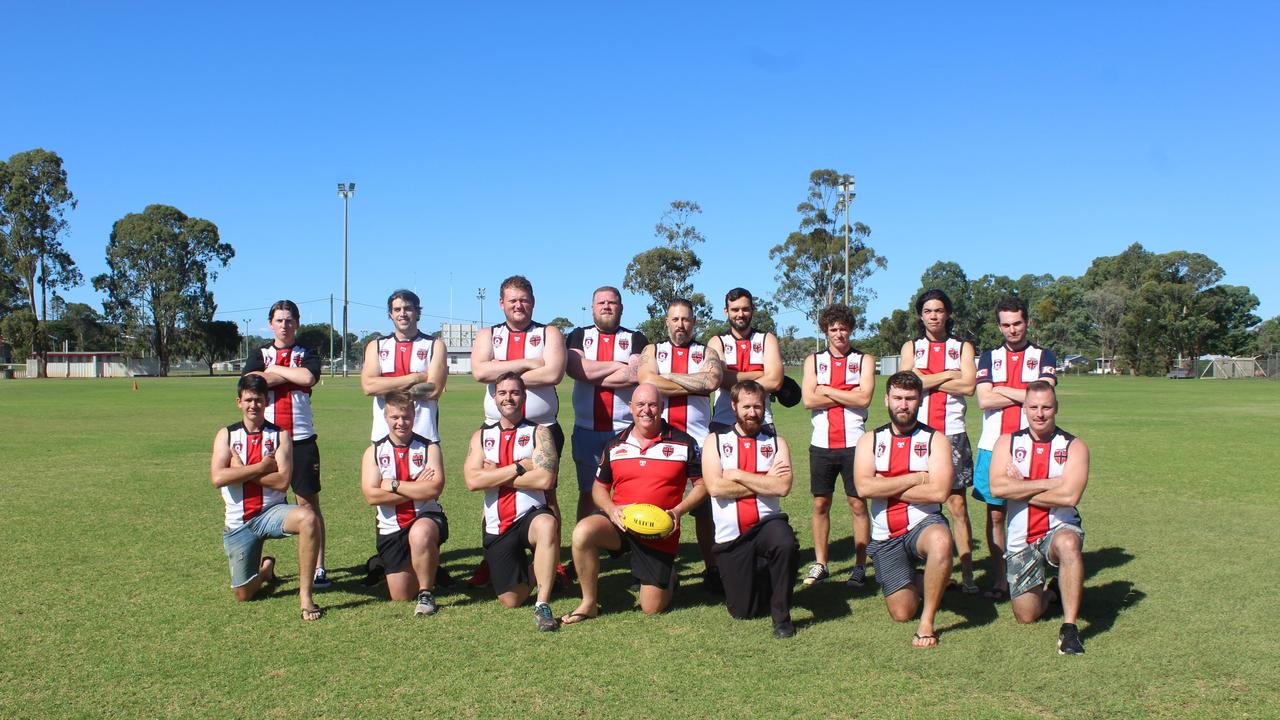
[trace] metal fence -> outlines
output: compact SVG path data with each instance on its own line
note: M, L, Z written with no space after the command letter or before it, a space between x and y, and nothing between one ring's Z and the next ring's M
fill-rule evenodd
M1275 353L1260 358L1259 365L1267 378L1275 379L1280 378L1280 353Z

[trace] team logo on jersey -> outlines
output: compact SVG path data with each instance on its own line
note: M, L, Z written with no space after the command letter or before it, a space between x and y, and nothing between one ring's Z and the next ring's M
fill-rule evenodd
M532 347L536 347L541 344L542 339L540 335L533 335L528 338L528 342Z
M666 351L658 351L658 357L659 361L666 361L668 354Z
M883 456L886 450L886 445L882 442L877 445L876 452L877 457Z
M827 372L828 368L828 367L825 363L822 363L818 364L818 372L823 373Z
M1056 375L1056 368L1051 365L1043 368L1042 373L1050 375Z
M416 355L419 360L426 360L428 356L428 351L425 349L419 349L416 354Z
M242 451L243 447L242 442L237 441L232 444L232 448L235 453L238 454Z
M690 355L692 361L696 363L700 363L704 360L704 355L699 352L695 352Z
M951 360L955 360L959 359L960 355L960 351L954 348L950 348L948 351L948 356Z
M771 457L774 453L774 449L772 445L766 445L761 445L759 448L760 453L767 459Z
M925 351L922 349L917 349L915 352L915 357L918 359L923 358Z
M623 350L627 350L629 346L629 340L625 338L619 338L617 342L618 347Z
M1068 452L1066 448L1061 448L1054 451L1053 456L1056 463L1061 465L1066 463L1068 456Z
M504 342L503 336L499 335L495 335L493 338L493 345L496 346L500 345Z
M484 442L484 446L486 450L492 449L495 443L494 439L490 437L491 438L485 438Z
M1020 447L1014 450L1014 456L1016 461L1020 463L1026 459L1027 452L1024 448Z
M729 443L723 444L721 449L723 454L731 454L733 450L733 446Z
M1026 366L1028 370L1035 370L1039 362L1034 358L1028 358L1026 361Z
M752 346L752 352L758 353L762 352L763 348L762 343L754 343Z
M530 440L529 435L521 435L517 437L516 442L519 446L523 447L528 445Z
M413 464L418 465L423 465L425 458L425 454L420 451L416 451L412 456L412 460Z
M589 337L585 337L583 341L585 347L591 347L593 344L593 338Z
M620 456L628 454L627 446L620 446L616 447L614 453Z
M918 442L914 444L913 450L915 454L919 457L924 457L928 452L928 444L924 442Z
M389 352L385 349L379 349L379 358L385 360L389 356Z
M896 448L900 449L904 448L906 444L906 440L896 440L895 442Z
M671 457L674 453L674 447L670 445L664 445L661 451L664 457Z
M990 374L989 370L984 368L978 371L976 376L980 378L987 378Z
M1035 448L1035 451L1037 455L1043 455L1044 451L1044 447L1039 447L1039 446Z
M997 371L1001 369L1003 361L999 359L993 360L993 369Z
M383 455L378 458L379 465L385 468L390 464L390 456Z
M275 444L273 440L269 438L263 440L263 450L264 454L271 454L275 448Z

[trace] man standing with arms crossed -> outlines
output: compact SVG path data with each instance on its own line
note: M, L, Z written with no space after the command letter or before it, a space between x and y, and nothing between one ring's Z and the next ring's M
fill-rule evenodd
M419 329L421 310L419 297L409 290L401 289L392 293L387 302L388 314L394 325L393 333L369 342L366 347L364 362L361 371L361 387L366 396L373 396L373 419L371 439L376 441L389 434L384 412L385 406L384 396L393 392L409 392L415 403L413 432L434 443L439 443L438 420L438 399L444 390L447 379L447 351L442 340L423 333Z
M444 485L444 469L439 444L414 432L416 403L406 392L393 392L384 396L384 417L389 433L377 440L365 452L361 462L361 488L366 501L375 508L376 550L384 568L389 597L394 601L416 599L415 616L433 615L438 608L432 592L439 563L439 546L448 539L448 522L438 501Z
M531 423L524 418L525 390L523 382L516 373L506 373L495 382L495 401L502 416L497 424L487 424L473 434L464 468L464 477L469 491L484 491L484 555L498 599L507 608L516 608L528 598L532 587L526 550L534 552L533 577L538 589L534 612L535 623L540 631L554 631L559 628L549 606L559 548L559 521L547 506L546 492L557 482L558 458L549 428Z
M865 501L860 497L854 481L854 461L857 442L863 434L868 407L874 392L875 356L857 352L850 344L850 334L854 326L854 315L846 305L836 303L825 308L819 314L819 326L827 339L827 350L809 355L803 366L802 397L804 406L810 410L813 429L809 451L811 488L814 499L812 519L815 560L804 580L806 587L828 578L830 512L837 475L842 477L844 490L852 515L855 546L855 564L846 583L847 587L863 587L866 573L866 550L870 537L870 522Z
M973 345L952 336L952 302L942 290L932 289L921 294L915 303L923 336L903 344L900 355L900 369L913 371L922 381L924 393L918 416L919 421L946 435L951 444L954 473L953 488L945 503L951 516L951 528L961 564L961 590L967 594L976 594L980 590L973 581L971 532L965 493L973 481L973 459L965 422L966 406L965 396L974 394L976 367Z
M732 617L743 619L758 616L768 607L776 638L790 638L796 633L789 614L800 549L794 533L780 507L780 498L790 493L792 477L788 444L762 425L765 391L755 381L746 380L732 387L731 397L737 421L732 429L709 436L703 446L703 475L713 510L716 543L714 547L723 580L727 607Z
M636 383L640 354L646 348L647 340L643 334L620 326L623 309L619 290L609 285L596 289L592 297L592 317L595 324L574 329L567 340L567 374L574 379L573 402L575 415L572 446L579 490L576 519L580 520L596 509L592 499L592 489L602 450L617 434L632 422L629 401Z
M730 324L730 332L711 338L706 345L722 359L724 366L720 387L714 406L712 430L732 427L735 422L729 392L736 383L745 380L755 380L769 393L774 393L782 386L784 374L778 340L774 332L762 332L751 327L755 309L752 293L738 286L726 294L725 314ZM773 421L769 398L766 398L764 424L771 425Z
M1007 500L1007 577L1014 614L1019 623L1031 623L1038 619L1054 599L1061 600L1064 616L1058 639L1059 654L1084 654L1084 650L1076 624L1083 592L1084 570L1082 552L1084 534L1077 508L1088 482L1089 450L1084 442L1056 426L1057 398L1053 384L1038 379L1025 388L1024 409L1029 427L1000 437L991 459L990 489L994 495ZM1045 586L1046 563L1058 569L1057 578Z
M686 432L701 446L708 434L712 415L710 394L720 386L724 365L717 353L695 339L696 320L692 303L679 297L669 303L665 320L669 341L648 345L641 354L638 374L640 382L653 384L665 398L663 417L673 428ZM712 552L715 532L709 504L704 504L690 511L695 519L696 538L704 561L704 583L711 592L723 591L715 556Z
M315 514L319 528L318 555L313 582L313 589L322 590L331 586L325 566L325 532L319 497L320 489L320 456L317 445L310 396L321 373L321 358L315 351L296 345L296 334L300 321L300 313L296 304L288 299L276 301L269 310L269 322L275 339L247 357L243 375L253 374L262 377L268 385L265 419L291 435L293 453L290 485L300 506L308 508Z
M923 384L913 372L897 372L887 380L885 401L891 422L859 438L855 460L856 483L860 494L871 499L872 539L868 547L890 616L897 622L908 622L920 609L920 621L912 642L915 648L936 647L939 639L933 624L952 567L952 539L939 509L951 490L952 476L950 445L945 436L916 420ZM917 587L916 562L925 561L922 587Z
M1026 387L1033 381L1044 380L1056 385L1056 357L1052 351L1036 346L1027 339L1028 322L1027 305L1021 298L1009 297L999 303L996 309L996 320L1005 341L1002 345L982 353L976 376L978 402L983 411L983 427L978 446L978 456L975 463L973 497L987 504L986 530L996 584L983 595L999 602L1009 597L1005 573L1004 555L1006 550L1004 500L993 495L988 487L992 452L1000 435L1017 431L1028 426L1023 408Z
M219 430L214 439L211 460L211 482L220 492L225 503L223 543L229 564L233 593L237 601L249 601L264 584L275 578L275 559L260 556L265 539L298 535L299 595L302 621L317 621L324 613L313 601L312 586L318 549L319 521L310 509L285 502L292 472L292 444L289 434L264 419L269 389L266 380L256 373L240 377L237 387L237 404L242 412L242 421Z

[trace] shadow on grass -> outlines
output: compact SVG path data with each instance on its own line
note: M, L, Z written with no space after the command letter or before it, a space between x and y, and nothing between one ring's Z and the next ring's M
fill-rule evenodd
M1086 581L1100 570L1123 566L1134 559L1133 555L1121 547L1105 547L1094 550L1086 550L1083 554Z
M1121 612L1139 603L1146 597L1146 593L1135 588L1130 581L1114 581L1101 586L1092 587L1085 585L1083 593L1081 615L1089 621L1089 625L1081 633L1082 638L1089 638L1106 632L1112 628Z

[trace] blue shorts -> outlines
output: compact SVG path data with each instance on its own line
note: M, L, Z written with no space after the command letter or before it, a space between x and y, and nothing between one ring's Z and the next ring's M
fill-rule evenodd
M224 550L228 559L231 578L231 587L236 588L246 585L257 577L261 561L261 553L264 540L270 538L283 538L292 535L284 530L286 516L298 505L280 503L270 507L237 529L223 532Z
M972 494L974 498L991 506L1004 507L1006 500L993 497L989 486L990 466L992 451L979 449L977 459L974 465L973 487Z
M617 434L611 430L607 431L596 431L575 427L572 434L572 456L576 466L578 483L580 493L590 493L596 477L596 472L600 463L600 458L604 448Z

